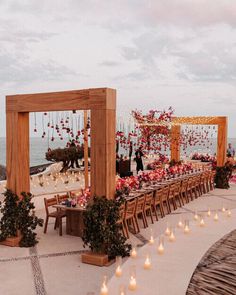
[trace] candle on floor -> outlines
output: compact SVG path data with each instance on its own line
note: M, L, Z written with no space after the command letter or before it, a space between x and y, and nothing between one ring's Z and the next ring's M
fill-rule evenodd
M103 281L100 292L100 295L108 295L108 291L107 282L106 284L107 280L107 278L105 275Z
M178 223L178 227L181 228L183 227L183 223L181 219L180 219Z
M150 236L149 243L151 245L155 244L154 243L153 231L151 228L150 232Z
M131 266L130 273L129 285L128 287L130 291L135 291L137 289L136 274L136 270L135 266Z
M231 217L232 213L231 215L231 210L229 208L227 211L227 217Z
M219 219L217 212L215 212L214 219L214 221L218 221Z
M222 206L222 211L223 213L227 211L226 210L224 206Z
M169 236L169 241L172 242L174 242L176 239L174 233L174 232L172 229Z
M198 214L197 213L196 211L194 215L194 220L196 220L196 222L199 218Z
M203 218L201 218L200 223L199 222L200 227L205 227L205 223Z
M189 223L188 221L185 221L184 229L184 233L187 234L191 233L190 232Z
M117 256L116 259L116 268L115 273L116 277L121 277L122 275L122 270L121 266L122 262L122 258L121 256Z
M159 239L159 244L157 249L158 253L158 254L162 255L164 252L164 239L162 238Z
M144 269L148 270L149 269L151 268L151 262L150 257L151 256L147 255L144 263Z
M121 285L119 291L119 295L126 295L126 289L124 285Z
M165 234L166 236L170 236L171 232L169 227L167 223L166 231L165 229Z
M132 258L136 258L137 256L137 252L135 246L133 249L132 247L131 256Z
M207 214L208 217L212 216L211 215L211 211L212 210L208 209Z

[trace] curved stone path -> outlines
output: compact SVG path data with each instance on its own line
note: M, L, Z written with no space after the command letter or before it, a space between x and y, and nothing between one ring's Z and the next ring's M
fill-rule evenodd
M186 295L194 295L196 294L201 295L210 294L225 295L236 295L236 230L235 230L225 236L216 243L209 249L200 262L195 271L193 275L187 290Z

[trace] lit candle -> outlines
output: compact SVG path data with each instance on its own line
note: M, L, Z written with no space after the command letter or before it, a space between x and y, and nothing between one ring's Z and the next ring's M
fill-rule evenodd
M204 219L202 217L199 224L201 226L199 227L204 227L205 225Z
M224 206L222 208L222 212L226 212L226 210Z
M185 234L189 234L190 232L189 224L186 220L184 228L184 232Z
M208 209L207 214L208 217L212 216L211 215L211 211L212 210Z
M198 214L196 213L198 212L195 212L194 219L195 220L197 221L199 218Z
M129 282L129 290L131 291L135 291L137 287L137 285L136 280L134 276L131 276Z
M126 290L125 286L121 285L120 288L119 293L120 291L119 295L125 295L126 294Z
M153 236L151 236L149 242L150 245L153 245L154 244L154 240Z
M122 275L122 269L120 265L118 265L115 272L116 277L121 277Z
M157 251L158 251L158 254L162 255L164 252L164 246L162 242L162 240L159 244Z
M105 275L104 278L101 288L100 293L100 295L108 295L108 288L106 282L107 278Z
M135 247L134 247L131 252L131 256L132 258L136 258L137 256L137 252Z
M179 220L178 225L179 228L182 228L183 227L183 223L182 220Z
M231 217L231 210L228 209L227 212L227 217Z
M218 221L219 219L217 212L216 212L214 216L214 221Z
M176 239L174 233L174 232L172 229L171 232L169 236L169 240L170 242L174 242Z
M146 269L146 270L151 268L151 261L149 255L147 255L144 263L144 269Z
M169 226L167 224L167 227L165 231L165 235L168 236L170 236L171 232Z

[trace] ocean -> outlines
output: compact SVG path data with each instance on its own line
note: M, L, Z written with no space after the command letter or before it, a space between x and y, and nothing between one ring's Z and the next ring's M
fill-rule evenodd
M46 164L49 162L45 159L45 154L48 148L48 141L47 139L37 138L31 138L30 141L30 166L35 166L39 165ZM216 139L213 139L213 144L211 148L211 150L205 149L201 146L195 146L190 149L189 147L187 152L188 156L191 153L196 152L194 151L205 153L209 152L213 155L216 151ZM5 166L6 164L6 139L4 138L0 138L0 164ZM58 138L55 138L55 141L50 141L49 144L50 148L52 149L60 147L62 148L66 146L66 140L62 141ZM231 142L234 148L236 149L236 138L229 138L227 142ZM124 151L124 150L119 152L125 154L123 155L128 155L128 152Z

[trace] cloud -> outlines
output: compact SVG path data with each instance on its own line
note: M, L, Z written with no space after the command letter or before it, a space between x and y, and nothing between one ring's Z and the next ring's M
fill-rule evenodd
M115 67L121 65L121 63L119 62L106 60L102 62L99 64L99 65L107 67Z

